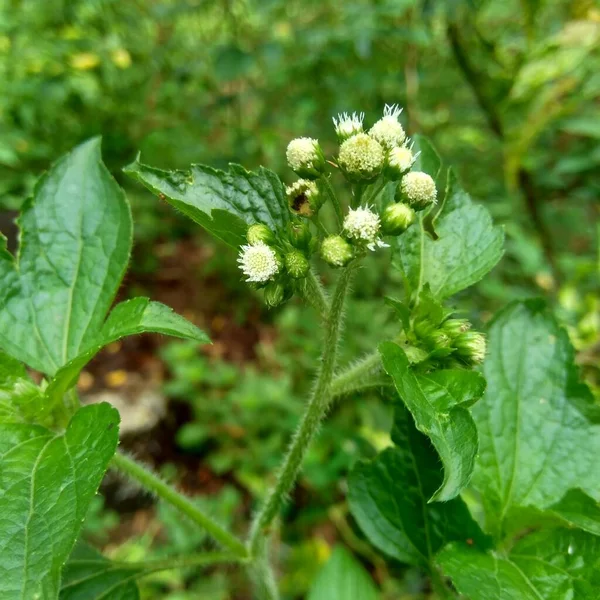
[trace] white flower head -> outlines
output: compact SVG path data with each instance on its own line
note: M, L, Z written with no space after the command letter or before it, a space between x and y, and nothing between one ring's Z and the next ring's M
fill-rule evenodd
M367 206L354 209L350 209L344 220L343 228L349 238L362 242L366 242L366 247L374 251L376 247L388 247L388 244L384 243L379 237L381 226L381 222L379 216Z
M357 113L355 112L351 114L345 113L338 114L337 120L335 117L332 118L338 139L342 142L355 135L363 132L363 127L364 113Z
M338 159L339 164L350 181L359 181L372 179L378 175L383 167L385 159L385 153L383 148L378 142L368 135L364 133L358 133L345 141L341 144Z
M402 173L404 173L410 170L416 160L417 156L413 154L411 148L405 145L392 148L390 151L388 160L389 166Z
M238 262L241 270L247 278L247 282L263 283L270 280L278 273L280 266L275 251L266 244L262 242L241 246Z
M376 122L369 131L370 135L384 147L390 149L403 144L406 139L406 135L404 130L398 119L403 109L395 105L385 105L383 117Z
M324 170L324 158L318 140L306 137L301 137L293 140L289 143L286 152L287 161L290 168L303 177L309 177L314 178L319 176Z
M431 176L423 172L417 171L407 173L402 179L400 186L402 193L406 200L414 209L418 210L426 208L429 204L435 204L437 200L437 191L435 183Z

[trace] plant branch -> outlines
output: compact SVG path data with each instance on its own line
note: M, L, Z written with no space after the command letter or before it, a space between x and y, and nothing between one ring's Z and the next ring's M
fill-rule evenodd
M301 292L303 296L317 311L322 318L325 318L329 310L329 301L322 284L312 268L305 279Z
M338 223L341 228L343 224L343 216L341 206L336 194L332 187L328 176L323 176L321 179L326 192L330 199L334 208Z
M331 393L332 397L350 394L358 391L376 387L388 386L392 385L391 379L387 376L383 370L379 353L376 351L368 355L336 375L333 379L331 387Z
M146 489L154 493L159 497L178 509L190 519L202 527L216 540L222 545L232 551L234 555L241 559L247 558L248 554L244 544L210 517L203 512L189 499L175 490L164 482L146 467L119 452L113 458L111 463L113 467L129 476L138 482Z
M312 396L279 472L276 484L256 516L251 529L249 544L251 555L255 556L260 547L262 537L268 535L271 524L278 514L287 496L293 487L307 450L328 408L331 397L331 382L335 366L337 349L343 317L344 303L348 286L357 261L352 261L340 274L333 296L330 310L325 323L325 334L319 374Z

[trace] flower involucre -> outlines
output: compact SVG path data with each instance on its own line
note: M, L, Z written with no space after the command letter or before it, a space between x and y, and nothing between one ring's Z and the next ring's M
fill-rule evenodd
M384 109L384 116L373 125L369 132L371 136L387 149L402 145L406 138L406 134L398 119L402 109L396 105L386 105Z
M316 183L312 181L304 179L299 179L290 186L286 186L286 194L290 208L296 214L306 217L311 217L320 207L321 201Z
M270 280L278 273L280 266L275 251L266 244L262 242L241 246L238 261L240 268L246 277L247 282L263 283Z
M306 137L300 137L292 140L288 145L286 152L287 161L291 169L304 176L308 176L309 174L318 175L318 172L322 170L322 154L318 140Z
M335 130L339 140L344 141L352 136L363 132L363 125L364 113L358 114L355 112L351 114L345 113L338 114L337 120L334 116L333 120Z
M366 243L367 247L371 250L375 250L375 246L382 247L389 246L379 239L381 224L379 216L368 207L360 207L356 209L350 209L348 215L344 218L343 228L349 238Z
M338 158L339 164L350 180L356 181L372 179L378 175L383 167L385 156L384 150L378 142L368 135L364 133L358 133L345 141L341 144Z
M428 205L436 203L437 193L435 183L431 176L423 172L415 171L406 174L402 179L400 187L402 193L410 205L417 210L427 207Z

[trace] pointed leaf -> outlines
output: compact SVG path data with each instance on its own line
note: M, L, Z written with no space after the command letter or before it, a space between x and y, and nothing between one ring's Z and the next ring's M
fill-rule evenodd
M101 162L100 140L96 138L81 145L57 162L37 183L33 197L25 203L19 222L21 230L21 247L16 261L6 253L0 254L0 347L31 367L51 375L88 345L100 328L124 273L130 253L132 233L130 209L122 191Z
M475 424L468 410L462 406L441 386L437 385L432 394L432 380L415 375L410 368L408 358L400 346L391 342L383 342L379 348L385 371L390 375L401 398L413 416L417 429L430 438L441 459L444 469L444 478L438 490L432 495L431 500L443 501L455 498L468 483L472 475L478 444ZM465 400L466 404L472 397L472 389L465 387ZM454 396L460 389L460 376L454 375L456 382ZM448 371L447 377L451 379L453 371Z
M493 225L490 214L484 206L473 203L460 187L455 177L450 171L444 204L439 215L435 217L434 222L437 239L435 239L417 223L412 226L401 236L393 240L394 264L402 273L411 291L416 292L428 283L435 298L443 299L471 286L478 281L498 263L503 253L504 234L501 228Z
M489 541L472 518L464 502L459 498L440 503L428 503L429 498L442 484L443 476L439 463L439 459L428 438L416 430L411 416L402 404L398 403L395 412L395 421L392 436L396 447L387 449L370 462L359 462L349 476L349 502L352 513L363 531L371 542L389 556L408 564L430 566L434 554L446 543L453 540L468 541L483 549L489 548Z
M236 248L245 242L245 234L248 226L255 223L263 223L278 233L282 233L291 219L283 185L276 174L262 167L256 172L249 172L239 165L231 164L227 172L202 165L193 165L187 171L165 171L145 165L137 160L124 169L127 174L139 181L154 193L171 204L217 237Z
M78 543L63 570L60 593L60 600L99 600L103 599L118 600L139 600L139 592L134 577L143 570L134 564L130 565L116 565L92 548L82 543Z
M578 374L573 362L574 352L567 335L540 300L512 303L497 316L489 331L489 353L484 365L488 388L484 398L472 408L479 429L480 451L473 483L481 494L490 525L496 522L499 527L515 507L528 506L544 509L560 501L571 488L579 488L594 499L600 500L600 426L588 418L594 405L592 395L586 387L577 381Z
M16 424L0 424L0 597L7 600L26 598L56 599L58 595L61 569L69 556L77 538L91 499L96 492L117 445L119 417L117 411L105 403L82 408L75 414L64 435L57 435L41 427Z
M450 576L458 591L474 600L595 600L600 586L600 538L580 531L560 530L543 530L527 536L518 542L506 558L499 555L487 554L460 544L452 544L440 553L438 561L446 574Z
M600 536L600 503L592 499L580 489L573 489L568 492L560 501L550 507L548 511L557 516L567 525L579 528L592 534Z
M309 592L307 600L380 600L380 594L370 576L359 562L342 546L335 546L331 556L318 575Z

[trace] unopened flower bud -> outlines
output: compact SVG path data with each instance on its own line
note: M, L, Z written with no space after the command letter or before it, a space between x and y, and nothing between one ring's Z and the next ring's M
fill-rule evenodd
M415 321L413 327L414 332L416 336L422 340L428 339L436 331L437 327L428 318L422 318Z
M406 146L399 146L391 149L387 155L386 164L384 169L384 173L386 177L393 181L397 181L410 170L414 163L416 158L411 149Z
M469 363L476 364L483 362L486 352L486 340L484 334L476 331L467 331L457 336L453 341L453 344L456 349L456 355L457 355Z
M336 267L340 267L344 266L352 259L353 253L351 245L339 235L330 235L323 240L320 252L322 258L330 265Z
M406 174L402 179L398 190L401 194L401 199L405 200L414 210L423 210L432 204L436 204L437 192L435 183L431 176L422 172L414 171Z
M318 140L310 138L303 137L292 140L287 147L286 156L289 167L301 177L308 179L316 179L322 175L325 171L325 159Z
M451 345L451 340L449 336L443 331L438 329L434 331L428 336L427 340L432 346L434 350L448 349Z
M274 233L264 224L252 224L248 229L246 236L247 240L249 244L256 244L261 242L268 245L274 243L275 239Z
M398 119L402 109L396 105L386 105L384 109L384 116L374 124L368 133L386 149L391 149L402 144L406 140L406 135L404 130Z
M272 308L279 305L289 298L288 292L285 285L280 282L271 282L265 287L264 292L264 298L266 305Z
M383 213L382 220L382 230L385 235L390 235L395 236L404 232L415 220L415 214L414 210L404 203L400 203L396 202L387 206Z
M288 239L292 246L305 252L310 252L312 235L308 222L304 220L295 220L290 223L288 227Z
M286 187L286 193L289 205L291 211L300 216L309 218L318 212L323 202L321 195L315 182L304 179L299 179L290 186Z
M310 266L308 261L304 254L298 250L293 250L285 255L284 260L286 269L292 278L299 279L306 277L308 273Z
M442 330L446 333L453 339L459 335L467 331L471 328L471 323L466 319L449 319L442 324Z
M338 114L337 120L334 116L333 121L338 139L340 143L359 133L363 133L363 125L364 113L357 114L353 112L351 116L347 113Z
M340 167L349 181L354 182L364 182L372 180L379 175L383 167L385 159L385 153L381 145L374 139L368 135L363 133L359 133L349 138L341 144L338 158L338 162Z

